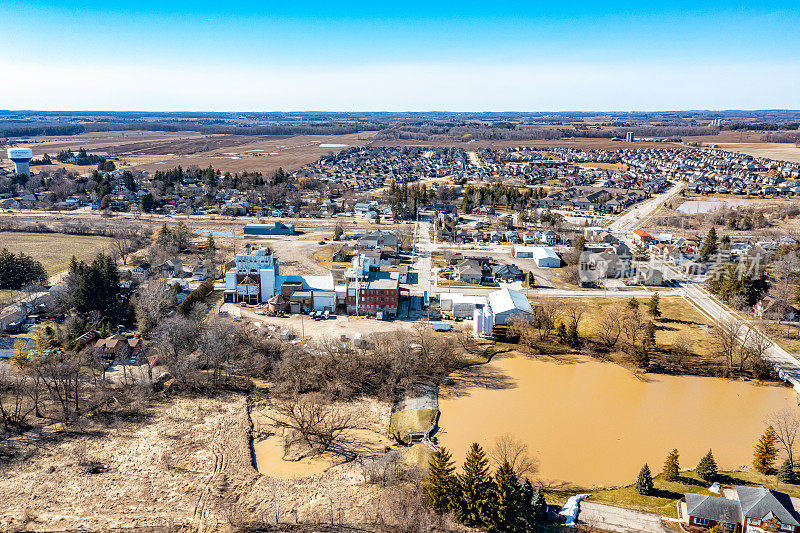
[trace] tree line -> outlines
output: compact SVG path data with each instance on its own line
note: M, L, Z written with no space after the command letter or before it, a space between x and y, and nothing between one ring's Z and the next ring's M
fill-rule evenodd
M4 247L0 252L0 289L9 290L18 290L28 285L35 284L46 284L48 278L47 273L42 263L23 253L14 254Z

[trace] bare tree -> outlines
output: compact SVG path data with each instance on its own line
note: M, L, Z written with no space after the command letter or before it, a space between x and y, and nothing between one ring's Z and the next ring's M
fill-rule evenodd
M233 324L227 321L217 318L208 323L198 338L198 349L205 367L209 370L206 374L210 385L216 386L224 375L226 382L228 377L226 364L233 355L236 349Z
M353 427L349 415L337 409L329 403L318 392L302 395L295 395L272 405L275 415L269 417L275 426L289 430L297 434L303 442L316 452L321 453L330 449L344 431Z
M165 288L163 283L158 280L147 280L138 287L136 295L133 300L137 326L143 335L149 333L158 323L161 318L165 316L170 307L175 305L176 292L174 288L170 287Z
M29 390L32 385L31 381L25 373L9 365L3 364L0 368L0 417L7 432L21 432L27 427L26 418L37 409L29 394Z
M725 359L729 369L733 369L737 359L742 360L747 358L746 352L743 348L743 344L742 340L746 339L751 331L741 320L735 319L729 319L718 324L712 329L712 338L715 348L716 353L720 356Z
M789 460L793 465L793 448L800 426L800 417L796 411L788 408L784 408L771 414L767 419L766 423L774 428L779 442L787 454Z
M622 311L616 307L604 309L597 323L596 333L602 344L612 350L617 344L622 333L621 319Z
M539 467L538 460L530 455L527 444L513 436L508 432L497 437L492 448L489 453L489 458L497 468L507 461L519 478L534 476L538 471Z

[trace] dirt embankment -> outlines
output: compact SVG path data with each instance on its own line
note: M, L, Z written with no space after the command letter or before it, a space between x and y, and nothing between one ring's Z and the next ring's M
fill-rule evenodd
M245 395L229 395L216 398L183 398L169 400L148 409L139 421L120 421L112 427L87 427L78 433L18 445L15 458L0 466L0 491L4 499L0 511L0 531L68 531L151 530L225 531L268 527L277 524L327 524L327 529L343 524L377 524L394 521L398 504L390 493L376 484L367 484L364 469L355 461L344 463L319 474L299 479L278 479L254 470L250 445L251 424Z

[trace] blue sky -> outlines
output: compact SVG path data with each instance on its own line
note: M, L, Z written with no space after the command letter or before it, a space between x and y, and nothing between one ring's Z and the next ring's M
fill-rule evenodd
M234 2L177 1L101 2L19 2L0 0L0 13L7 51L0 59L0 68L7 75L16 70L27 83L0 84L0 107L44 109L239 110L497 110L800 108L800 2L597 2L423 2L418 0L402 2Z

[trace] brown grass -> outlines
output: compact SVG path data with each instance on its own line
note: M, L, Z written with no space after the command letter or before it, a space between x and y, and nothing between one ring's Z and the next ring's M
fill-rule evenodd
M73 255L79 260L91 260L98 252L109 251L114 239L109 237L97 236L85 236L50 233L0 232L0 248L6 248L15 253L22 252L41 262L50 275L56 274L67 269Z

